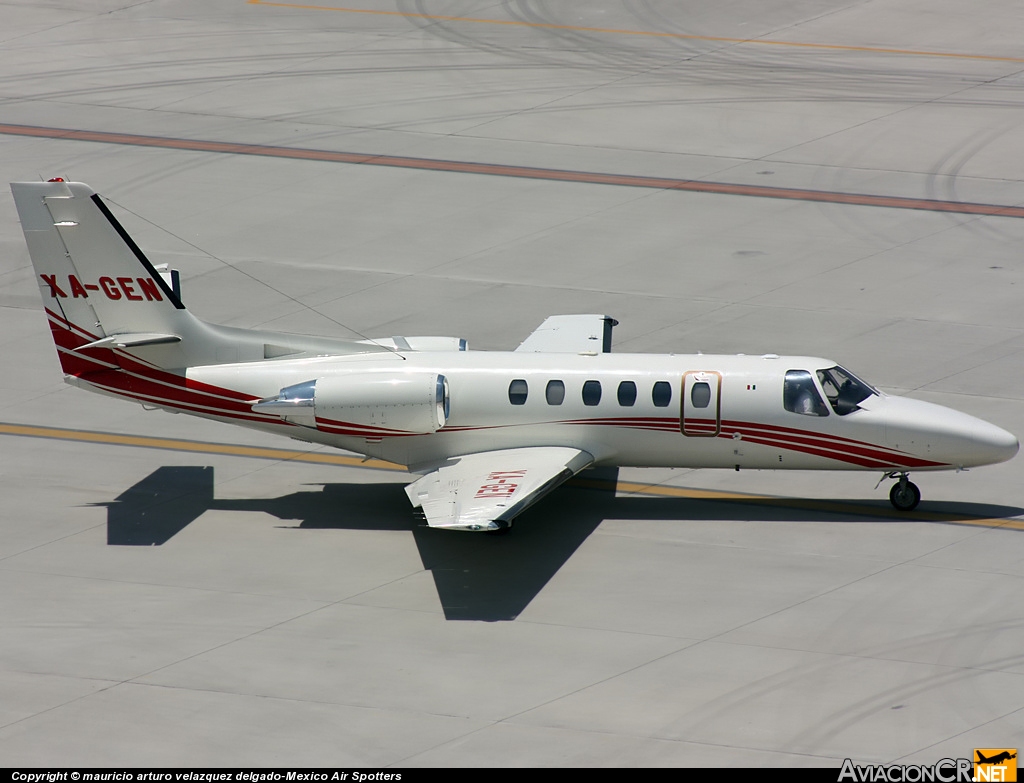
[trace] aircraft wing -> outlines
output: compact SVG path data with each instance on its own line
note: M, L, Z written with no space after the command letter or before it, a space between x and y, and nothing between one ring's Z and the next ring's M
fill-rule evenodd
M503 529L518 514L594 461L594 457L586 452L570 447L531 447L486 452L451 458L406 487L406 492L414 507L421 508L430 527L479 531Z
M549 353L594 353L611 351L612 328L619 322L607 315L587 314L578 315L558 315L550 316L519 345L516 352Z

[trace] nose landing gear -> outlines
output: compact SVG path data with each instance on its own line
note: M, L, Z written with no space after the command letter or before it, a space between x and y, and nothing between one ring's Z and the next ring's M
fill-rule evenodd
M908 480L908 473L890 473L887 478L898 478L897 483L892 486L889 496L891 504L899 511L908 512L916 508L920 501L921 495L919 488Z

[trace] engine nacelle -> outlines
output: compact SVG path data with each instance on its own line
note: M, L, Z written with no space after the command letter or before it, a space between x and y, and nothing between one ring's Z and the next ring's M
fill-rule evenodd
M433 433L445 425L450 411L448 383L444 376L434 373L381 373L335 374L283 388L277 396L260 400L251 407L254 412L275 415L293 423L346 434L369 437L387 435L391 431L419 434Z

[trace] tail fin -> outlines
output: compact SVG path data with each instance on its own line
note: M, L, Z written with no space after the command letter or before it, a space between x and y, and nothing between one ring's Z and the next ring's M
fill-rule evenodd
M338 355L388 351L387 346L336 338L314 337L213 325L200 320L187 311L173 287L160 274L89 185L59 180L44 182L12 183L11 186L64 374L79 377L97 371L114 370L143 361L148 367L179 372L188 367L315 355Z
M99 348L180 343L185 322L196 320L187 314L177 294L160 275L94 191L85 184L57 181L10 184L63 369L68 374L79 374L86 354L76 353L89 344Z

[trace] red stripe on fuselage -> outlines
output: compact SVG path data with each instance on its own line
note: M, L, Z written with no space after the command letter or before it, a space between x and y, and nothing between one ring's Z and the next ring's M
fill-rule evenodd
M275 417L263 417L257 414L243 412L181 399L147 393L138 389L136 385L137 380L120 371L110 370L90 373L78 377L81 381L105 391L137 401L168 408L177 409L193 413L268 424L291 426L289 423Z
M723 420L719 438L732 439L737 432L748 442L812 455L869 468L905 467L910 468L945 467L946 463L931 461L875 444L834 435L763 423ZM594 419L572 420L557 423L649 429L653 428L633 422L643 421L640 417L636 419ZM687 432L698 436L715 434L716 421L704 419L686 419ZM678 419L648 419L653 422L661 422L652 429L679 432Z
M50 326L51 335L57 351L62 370L67 375L77 375L96 370L98 365L102 367L117 367L117 360L113 353L110 349L100 348L77 350L91 341L85 340L55 321L51 320Z
M366 425L316 417L317 430L350 436L379 438L388 437L406 437L425 433L419 433L380 427L373 425Z
M744 437L743 442L752 443L769 446L839 461L867 468L874 468L901 467L903 463L891 461L887 462L844 453L838 453L833 451L794 444L787 444L755 437ZM719 437L732 439L731 435L721 434Z
M184 375L167 371L141 359L123 349L93 348L82 350L82 346L101 338L80 329L52 311L46 310L51 319L51 332L58 349L63 349L62 366L68 374L81 377L98 369L94 366L79 363L76 358L88 359L106 368L120 366L135 382L125 387L123 393L132 394L132 389L143 384L159 384L174 390L171 401L189 402L193 404L217 401L221 408L225 404L234 411L249 410L249 406L258 399L252 395L226 388L214 386L188 378ZM65 358L73 368L65 367ZM253 416L254 420L264 420L258 416ZM203 400L205 396L214 400Z
M750 422L723 421L723 436L729 437L738 432L744 439L771 445L780 445L800 451L800 447L830 450L822 453L828 457L836 451L851 457L859 457L875 461L883 465L899 465L909 467L939 467L946 464L924 459L877 444L821 433Z
M251 394L190 379L184 375L163 370L122 349L94 348L82 350L82 346L99 338L47 308L52 334L64 372L111 393L165 407L253 422L291 425L276 417L253 414L250 406L258 399ZM879 445L835 435L770 424L722 419L719 437L731 439L737 432L747 442L808 454L864 467L941 467L946 464L923 459ZM438 432L462 432L522 426L581 425L636 429L651 432L679 433L679 419L674 417L623 416L515 424L446 427ZM325 432L352 437L375 438L413 436L417 433L327 419L317 419L317 427ZM719 425L715 420L687 418L685 427L693 434L713 434Z
M48 316L66 329L70 331L78 333L77 336L85 338L84 342L91 342L99 338L95 335L90 333L79 326L69 321L61 315L45 307L44 310Z
M723 427L749 428L755 430L766 430L770 434L786 434L819 437L824 439L858 445L873 445L857 440L826 433L820 433L808 430L763 423L723 419L722 423Z

